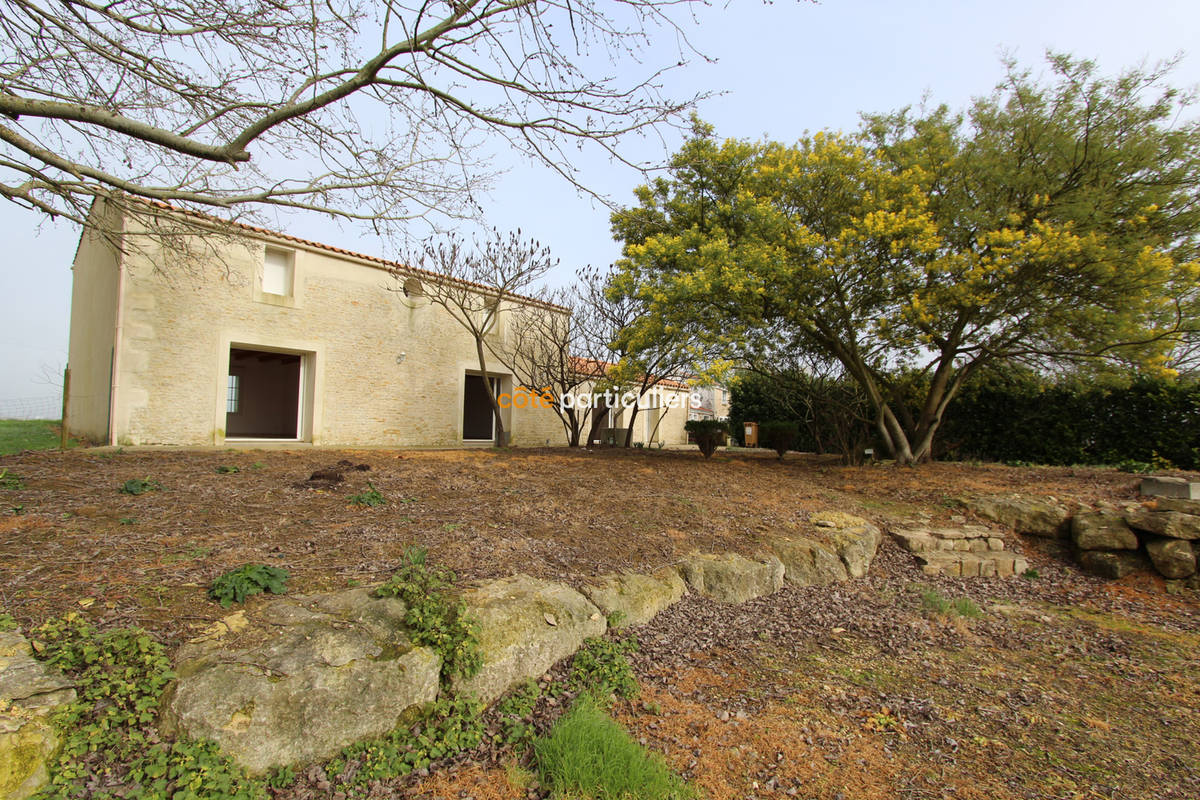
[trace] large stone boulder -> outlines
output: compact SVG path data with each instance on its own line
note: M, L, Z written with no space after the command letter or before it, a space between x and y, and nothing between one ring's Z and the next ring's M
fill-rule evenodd
M1134 552L1128 551L1112 551L1089 550L1080 552L1079 560L1084 569L1103 578L1116 579L1121 578L1130 573L1145 567L1145 561Z
M1200 500L1195 500L1172 498L1160 497L1154 499L1152 502L1154 510L1161 511L1172 511L1195 516L1200 516Z
M1061 539L1067 535L1067 521L1070 515L1066 508L1050 500L1024 495L1007 496L978 496L969 498L964 502L969 509L980 516L1009 527L1021 534Z
M679 601L686 591L686 586L676 569L666 568L649 575L632 573L605 575L582 587L582 593L608 617L615 615L620 618L615 627L637 626L646 624L662 611Z
M384 735L438 697L440 660L431 649L413 646L403 632L404 603L394 598L376 599L364 588L328 595L273 600L242 630L221 634L220 627L181 649L175 670L179 676L167 692L162 722L165 732L215 740L224 752L252 774L262 774L276 767L326 760L356 740Z
M866 524L837 531L833 537L833 543L851 578L862 578L866 576L882 539L882 532L874 525Z
M833 550L807 537L779 537L770 543L770 547L784 566L784 578L787 583L802 586L823 585L848 580L849 575L843 562Z
M1089 513L1078 514L1071 521L1071 535L1074 543L1080 550L1137 550L1138 540L1136 535L1120 515L1109 511L1100 511Z
M770 555L754 561L733 553L717 555L694 552L678 564L680 574L691 590L721 602L737 604L778 591L783 585L785 570L783 563L777 556Z
M54 712L77 698L70 682L61 674L33 658L29 642L17 632L0 632L0 800L23 800L33 795L49 781L48 764L57 755L60 743L57 733L50 720Z
M1181 579L1190 577L1197 572L1197 556L1192 543L1186 540L1162 538L1156 538L1146 541L1147 553L1156 570L1168 579Z
M600 610L581 594L568 586L520 575L487 583L463 594L468 610L480 621L480 646L483 664L481 671L471 679L455 681L455 689L472 693L485 702L489 702L525 680L542 675L556 662L574 653L586 638L603 635L608 625Z
M811 514L809 522L818 527L831 529L836 532L830 537L830 542L845 566L850 578L864 578L882 540L882 531L862 517L835 511L824 511Z
M1193 540L1200 540L1200 517L1175 511L1136 510L1125 514L1126 522L1134 529L1159 536L1178 539Z

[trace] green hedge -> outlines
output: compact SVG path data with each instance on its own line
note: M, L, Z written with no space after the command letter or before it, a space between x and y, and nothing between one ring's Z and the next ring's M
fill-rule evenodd
M1023 371L988 375L970 383L948 409L937 450L943 458L1019 461L1044 464L1114 464L1126 461L1154 462L1164 460L1181 469L1200 468L1200 384L1138 377L1125 384L1104 385L1077 379L1047 380Z

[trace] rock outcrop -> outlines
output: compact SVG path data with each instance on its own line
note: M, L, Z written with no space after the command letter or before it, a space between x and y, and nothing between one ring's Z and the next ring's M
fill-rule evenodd
M1072 541L1079 550L1136 550L1138 546L1138 538L1121 515L1111 511L1101 511L1079 514L1071 519L1071 533Z
M1006 496L979 496L970 498L965 501L966 506L977 515L1010 528L1020 534L1052 538L1061 538L1067 535L1067 522L1070 515L1067 509L1052 499L1034 497L1026 495Z
M731 553L719 555L699 553L693 553L679 563L679 572L689 588L696 593L727 603L741 603L754 598L774 593L782 587L785 573L784 563L775 555L762 556L762 560L750 560L740 555Z
M275 767L325 760L356 740L383 735L438 695L440 660L431 649L413 646L403 632L404 603L396 599L375 599L366 588L332 594L275 600L261 610L259 617L237 633L212 632L181 649L175 666L179 676L168 692L163 717L164 730L217 741L223 751L252 774L261 774Z
M31 648L27 640L17 632L0 632L0 800L23 800L33 795L49 781L47 765L57 755L60 741L50 719L54 712L76 699L76 693L70 682L61 674L33 658Z
M484 702L489 702L526 679L540 676L559 660L574 653L588 637L601 636L608 626L601 611L580 593L563 584L518 575L488 583L462 594L468 609L480 622L480 646L483 663L481 671L471 679L456 681L455 689L474 694Z
M770 547L784 566L784 580L788 583L800 586L819 586L848 580L849 576L845 564L834 550L810 538L798 536L792 537L779 537L771 542Z
M615 627L638 626L645 624L662 611L679 601L686 591L686 586L678 571L672 568L666 568L649 575L633 573L622 573L602 576L584 586L581 592L609 618L615 616L620 618Z

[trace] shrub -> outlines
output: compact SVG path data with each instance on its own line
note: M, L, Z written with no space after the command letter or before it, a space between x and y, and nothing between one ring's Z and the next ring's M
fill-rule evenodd
M366 489L359 493L349 495L347 499L353 505L363 507L376 507L386 504L386 499L369 480Z
M570 710L559 719L546 736L535 740L533 747L542 784L551 789L554 797L567 797L591 800L678 800L695 796L694 791L668 769L661 758L648 752L623 728L604 713L587 694L579 697Z
M692 435L705 458L710 458L718 446L725 443L728 428L725 422L717 420L688 420L685 424L686 431Z
M787 451L795 448L799 437L799 429L797 424L793 422L777 421L771 421L760 424L759 429L759 444L776 452L781 461Z
M468 615L465 603L449 594L457 575L443 567L430 567L427 563L427 550L413 545L405 551L405 564L390 579L376 590L376 597L399 597L406 605L404 620L414 643L433 648L442 658L442 679L447 685L454 676L469 678L478 672L482 664L478 646L478 623Z
M163 489L161 483L148 477L141 479L130 479L124 482L120 489L121 493L135 496L154 491L159 491Z
M259 564L246 564L223 574L213 581L208 593L210 598L219 602L223 608L227 608L233 603L243 603L246 597L265 592L276 594L286 593L286 584L289 574L286 569Z

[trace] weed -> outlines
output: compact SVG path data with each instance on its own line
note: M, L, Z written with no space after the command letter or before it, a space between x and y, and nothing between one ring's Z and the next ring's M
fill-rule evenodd
M362 507L376 507L386 504L386 499L369 480L366 487L368 488L361 492L350 495L347 498L351 505Z
M891 733L900 732L902 728L900 720L891 713L889 709L885 708L880 711L868 716L864 726L868 730L879 733Z
M442 526L442 530L446 532L452 532L456 530L462 526L462 523L446 523Z
M427 549L413 545L405 551L405 564L385 583L375 591L378 597L399 597L406 605L404 620L414 643L432 647L442 658L442 680L447 683L455 676L469 678L478 672L482 664L478 646L478 622L467 614L466 604L448 594L457 576L444 567L430 567L427 562Z
M246 777L212 742L184 740L162 742L153 727L165 686L173 677L164 648L140 628L115 629L101 633L75 613L47 623L34 630L32 642L36 655L67 674L75 686L79 698L59 713L55 720L63 739L60 754L49 766L49 785L39 797L61 799L91 796L96 786L121 786L120 796L153 799L202 797L226 800L253 800L262 796L261 784Z
M607 716L590 696L585 694L555 724L546 736L535 740L533 747L542 784L551 789L554 797L569 797L584 800L607 800L612 797L627 800L678 800L695 797L695 792L667 768L660 757L650 754L619 724Z
M951 603L938 592L933 589L922 589L921 594L922 606L927 610L937 614L948 614L951 609Z
M539 685L534 680L529 680L496 703L494 710L499 717L500 731L493 736L493 741L502 745L527 746L533 740L534 728L529 721L541 693Z
M641 690L626 655L637 650L637 639L631 636L621 640L594 637L587 639L573 658L567 682L567 687L576 692L592 692L599 699L610 703L614 695L626 699L634 698Z
M961 617L970 618L977 618L983 615L979 606L969 598L963 597L954 600L951 604L953 611Z
M285 765L274 770L269 774L266 781L269 788L283 790L296 781L296 773L293 767L289 765Z
M346 773L346 766L350 765L348 783L352 786L364 786L374 781L381 781L406 775L416 770L428 768L433 761L476 747L482 742L484 731L481 719L482 706L472 698L442 697L428 707L422 718L412 727L400 727L383 737L351 745L325 767L327 775Z
M25 509L25 504L17 504L9 507L11 512L14 516L18 516L24 513Z
M1153 464L1133 459L1126 459L1119 462L1115 465L1116 469L1121 472L1139 474L1147 474L1156 470Z
M136 496L155 491L159 491L163 489L161 483L148 477L141 479L129 479L120 487L120 492L129 495Z
M24 488L23 480L17 475L6 469L0 469L0 489L7 490L19 490Z
M626 622L627 616L625 612L620 610L615 610L606 615L606 621L608 628L613 629L621 627Z
M1034 580L1040 578L1040 572L1035 568L1029 567L1022 573L1022 577L1029 580Z
M976 603L969 598L963 597L949 600L933 589L927 588L920 590L923 608L935 614L948 615L952 614L967 618L976 618L982 615L982 611Z
M119 520L119 524L124 525L132 525L137 523L137 519L134 517L120 517Z
M219 602L223 608L228 608L233 603L243 603L246 597L266 592L277 594L286 593L286 584L289 574L286 569L259 564L246 564L221 575L213 581L208 593L210 598Z
M258 461L260 462L255 462L251 465L251 469L258 470L262 470L266 466L264 462Z
M215 468L215 471L219 474L235 474L240 472L240 468L232 465L220 465Z
M0 632L16 630L18 625L15 619L8 612L0 612Z

